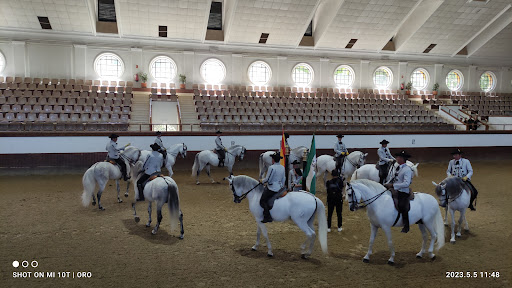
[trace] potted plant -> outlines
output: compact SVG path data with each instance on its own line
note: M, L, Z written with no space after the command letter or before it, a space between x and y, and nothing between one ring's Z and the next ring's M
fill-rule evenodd
M406 95L410 95L411 90L412 86L412 82L409 81L406 85L405 87L406 91Z
M186 87L186 76L183 74L179 74L180 88L181 89L185 89Z
M147 73L141 72L139 72L139 77L142 83L141 84L141 88L147 88L147 83L146 83L148 79L148 77Z
M437 95L438 94L439 84L437 83L436 82L433 86L433 90L432 88L433 92L432 91L433 95Z

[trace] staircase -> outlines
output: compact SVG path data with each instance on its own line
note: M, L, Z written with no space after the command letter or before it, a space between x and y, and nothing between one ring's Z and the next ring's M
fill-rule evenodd
M195 109L195 106L193 98L193 93L178 93L178 100L180 108L180 114L182 127L182 131L200 131L200 125L199 127L200 122L198 118L198 114Z
M131 108L130 122L129 131L150 131L150 124L149 126L150 118L150 109L149 92L138 92L134 91L133 96Z

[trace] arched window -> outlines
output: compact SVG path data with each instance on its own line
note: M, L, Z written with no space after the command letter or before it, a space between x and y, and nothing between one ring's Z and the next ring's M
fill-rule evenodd
M382 66L376 69L373 76L373 80L376 87L380 89L385 89L390 87L392 83L393 79L393 75L391 70L387 67Z
M339 87L340 88L350 88L353 84L355 77L355 73L353 69L350 66L346 65L339 65L334 72L334 79L335 85Z
M446 78L446 84L448 88L452 91L458 91L462 89L464 80L463 79L463 75L461 71L457 70L453 70L448 73L448 74Z
M480 88L485 92L489 92L495 89L496 85L496 77L494 73L489 71L487 71L483 73L480 78Z
M103 79L118 79L123 75L124 71L124 64L121 58L115 54L111 53L102 53L95 58L94 64L94 68L96 73Z
M224 65L220 60L213 58L209 59L208 59L203 62L200 68L200 73L203 79L208 83L213 84L217 84L221 82L225 78L226 74L226 70Z
M6 66L6 61L4 56L0 51L0 74L3 71Z
M175 62L171 58L167 56L157 56L151 61L150 66L150 72L153 78L160 82L167 82L171 81L175 78L177 70Z
M311 84L313 80L314 76L314 72L312 68L309 64L304 63L300 63L296 65L295 65L293 69L292 70L292 78L294 82L297 86L307 86Z
M429 78L429 72L422 68L416 68L418 69L414 70L411 76L412 87L417 90L424 90L426 89L430 79Z
M266 62L262 61L256 61L252 63L251 63L248 69L248 75L249 79L253 84L258 85L266 85L270 80L272 76L272 72L270 67Z

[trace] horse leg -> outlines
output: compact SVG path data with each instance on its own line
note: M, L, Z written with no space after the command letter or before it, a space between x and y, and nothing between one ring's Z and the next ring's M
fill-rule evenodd
M126 190L124 196L127 198L129 196L129 192L130 182L128 181L125 182L127 183Z
M308 227L311 234L309 238L310 240L309 253L307 254L308 256L312 254L313 249L316 237L316 235L315 230L313 225L314 219L314 217L310 217L312 218L308 221Z
M445 210L444 225L447 226L448 226L448 204L446 204Z
M92 196L92 206L95 206L96 204L96 198L94 194Z
M252 248L251 247L252 251L257 251L258 247L259 247L260 241L261 230L259 224L257 227L257 233L256 242L255 244Z
M392 238L391 229L390 227L385 226L381 228L384 230L388 241L388 245L391 253L391 257L388 260L388 264L390 265L394 265L394 260L395 254L394 247L392 242Z
M430 245L428 250L429 254L429 256L433 261L435 258L435 254L433 253L434 249L434 245L437 238L437 234L434 227L435 223L434 216L431 221L424 221L424 225L429 232L431 237ZM440 232L440 233L444 233L444 230Z
M204 167L199 160L197 160L201 163L199 163L199 167L197 171L196 172L196 185L199 185L200 184L199 180L200 170L201 172Z
M151 218L152 210L152 201L149 201L148 207L148 211L149 219L146 225L146 227L150 227L151 222L152 222Z
M364 256L363 261L365 263L369 263L370 257L371 256L374 242L375 239L378 231L378 226L372 225L371 223L371 233L370 238L368 251L366 255Z
M152 233L154 236L157 232L159 228L162 218L162 212L161 212L163 204L164 204L163 201L158 201L157 204L157 223L155 227L152 231Z
M469 231L469 227L468 222L465 215L466 211L466 209L463 210L463 211L465 226L465 231Z
M179 239L184 239L184 233L183 218L183 214L181 210L180 211L179 219L180 225L180 235Z
M455 231L454 233L455 227L455 221L454 217L455 211L456 210L450 209L451 223L451 237L450 242L453 244L455 244L456 240L455 239Z
M140 220L140 218L136 213L136 202L134 202L133 201L132 206L134 212L133 216L134 214L134 219L137 224Z
M102 206L100 201L103 190L103 189L100 188L100 189L97 194L98 206L98 207L100 210L104 210L106 209Z
M426 249L428 238L428 236L426 232L426 228L425 228L424 224L418 224L418 226L422 234L423 241L422 243L422 247L419 253L417 254L416 255L417 258L422 258L422 256Z
M323 171L323 174L324 186L327 191L327 183L326 185L327 179L327 174L328 170L324 170L326 171Z
M460 217L458 223L457 233L456 235L457 237L461 237L462 224L465 217L464 213L466 209L465 207L462 211L458 211L460 212Z
M119 180L116 180L116 185L117 195L118 203L122 203L123 202L121 198L120 197L120 185Z
M206 172L208 176L211 181L211 183L216 183L214 179L211 177L210 168L211 168L210 164L207 164L205 168L206 168Z
M258 223L259 228L263 235L266 239L268 251L267 254L268 257L273 257L272 249L271 244L269 240L269 239L266 227L264 223Z

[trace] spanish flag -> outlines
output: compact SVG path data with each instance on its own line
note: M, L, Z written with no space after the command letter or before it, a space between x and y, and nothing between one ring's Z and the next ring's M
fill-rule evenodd
M282 131L282 137L280 151L280 156L283 158L280 160L280 164L285 167L286 167L285 164L285 143L284 128Z

